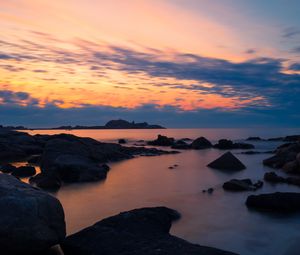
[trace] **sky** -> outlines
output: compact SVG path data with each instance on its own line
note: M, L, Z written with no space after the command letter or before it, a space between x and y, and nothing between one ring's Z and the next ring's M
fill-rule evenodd
M123 119L148 122L173 127L300 127L300 121L300 0L99 0L0 0L0 125L23 125L31 127L49 127L61 125L100 125L111 119Z

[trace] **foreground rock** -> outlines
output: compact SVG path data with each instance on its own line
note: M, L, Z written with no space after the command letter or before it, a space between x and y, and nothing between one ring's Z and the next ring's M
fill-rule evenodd
M207 165L207 166L215 169L226 170L234 171L241 170L245 169L246 167L243 163L230 152L227 152L220 157Z
M5 255L20 254L32 254L35 252L42 252L47 249L56 244L59 244L65 237L65 225L63 208L58 200L44 192L36 189L27 184L20 182L19 180L12 176L4 174L0 174L0 205L1 209L0 214L0 238L1 254Z
M288 143L280 146L276 149L275 154L275 155L271 157L264 160L263 164L272 168L282 168L285 172L295 174L300 174L300 143Z
M148 141L148 145L159 146L172 146L174 144L175 140L174 138L170 138L166 136L160 135L158 135L157 139L152 141Z
M220 139L217 144L214 145L214 148L223 149L221 150L238 149L254 149L255 147L254 145L246 143L235 143L230 140L224 139Z
M12 175L18 177L22 178L27 177L28 177L32 176L36 174L36 169L34 167L30 166L21 166L17 168L12 171Z
M275 212L293 212L300 211L300 193L286 192L287 193L278 192L274 193L257 195L252 195L247 198L246 205L249 207L262 210L269 210Z
M244 179L240 180L236 179L233 179L229 181L224 183L223 185L223 189L225 190L234 191L254 191L262 187L263 186L263 182L262 181L258 181L255 183L252 182L251 179Z
M62 246L65 255L155 255L159 254L168 255L181 255L185 254L194 255L229 255L233 253L189 243L184 240L168 234L173 220L179 219L179 214L175 211L165 207L157 207L155 208L143 208L121 213L118 215L100 221L94 225L66 238Z
M264 180L271 183L284 183L293 185L300 186L300 178L298 177L287 177L287 178L279 176L274 172L269 172L264 175Z

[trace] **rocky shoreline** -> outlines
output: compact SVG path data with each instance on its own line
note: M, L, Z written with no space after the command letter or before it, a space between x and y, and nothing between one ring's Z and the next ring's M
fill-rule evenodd
M0 241L2 245L2 254L6 255L17 254L47 254L52 246L60 244L65 255L130 254L170 254L178 255L183 254L228 255L233 253L194 244L169 234L172 222L180 218L179 212L165 207L141 208L122 213L102 220L93 225L70 236L66 237L66 226L63 207L58 200L41 189L48 190L57 190L66 183L96 182L105 179L110 168L108 163L128 159L138 156L155 156L180 153L177 150L203 150L207 149L228 150L244 150L249 151L254 149L254 145L242 142L235 142L225 139L220 139L215 145L202 136L194 140L186 139L178 140L160 135L155 140L146 142L150 146L129 146L123 138L121 143L105 143L89 138L84 138L66 134L52 135L30 135L26 133L4 129L0 129L0 161L3 162L0 169L3 173L0 177L0 204L2 208L0 231ZM289 142L279 146L274 152L274 156L264 160L262 164L275 169L281 169L287 177L278 175L274 172L265 174L264 181L276 184L281 183L300 186L299 177L295 176L300 174L300 143L299 136L290 136L280 140ZM300 212L300 193L294 192L278 192L269 194L249 195L245 202L249 208L268 213L279 212ZM242 163L235 155L228 151L219 158L208 164L209 167L227 172L244 170L247 166ZM263 186L263 181L253 181L249 179L231 179L223 184L224 190L238 192L254 192ZM15 167L11 162L20 160L29 162L28 166ZM30 177L30 185L23 182L17 178ZM250 137L245 141L259 141L259 137ZM36 173L35 165L40 167L40 173ZM160 150L155 147L162 146L168 149ZM212 193L214 189L210 188L208 193Z

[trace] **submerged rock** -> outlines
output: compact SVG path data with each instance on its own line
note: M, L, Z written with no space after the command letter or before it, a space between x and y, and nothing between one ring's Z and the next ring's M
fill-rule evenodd
M175 140L174 138L170 138L166 136L160 135L158 135L157 139L152 141L148 141L148 145L159 146L172 146L174 144Z
M298 177L288 177L286 178L279 176L274 172L269 172L264 175L264 180L269 182L272 183L284 183L293 185L300 186L300 178Z
M217 144L214 145L214 148L223 149L221 150L238 149L254 149L255 147L254 145L246 143L233 143L233 141L225 139L220 139Z
M300 211L300 193L288 192L284 193L282 192L275 192L277 193L264 194L256 195L252 195L247 198L246 205L249 207L262 210L269 210L275 212L291 212Z
M33 254L36 252L42 252L52 246L58 244L64 240L65 236L65 225L63 208L58 200L52 196L27 184L20 181L12 176L4 174L0 174L0 208L0 238L1 254L5 255L20 254Z
M174 210L164 207L157 207L153 208L143 208L121 213L117 215L105 219L81 231L66 238L62 245L65 255L129 255L155 255L159 254L168 255L180 255L184 254L195 255L203 254L208 255L233 255L233 253L189 243L189 242L169 234L172 222L179 218L179 214Z
M246 166L237 158L230 152L227 152L220 157L207 165L207 166L215 169L226 170L242 170L246 168Z
M204 137L200 137L196 139L191 143L191 148L194 149L198 150L203 149L211 148L212 146L211 142Z
M244 179L240 180L236 179L233 179L223 184L223 188L226 190L235 191L254 191L262 187L263 186L263 182L261 181L259 181L255 183L252 182L251 179Z

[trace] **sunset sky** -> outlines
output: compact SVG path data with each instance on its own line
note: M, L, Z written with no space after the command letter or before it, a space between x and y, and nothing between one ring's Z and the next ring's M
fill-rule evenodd
M73 124L90 125L100 125L111 119L121 118L139 121L146 121L171 127L296 126L300 126L300 0L105 0L0 0L0 124L39 127Z

